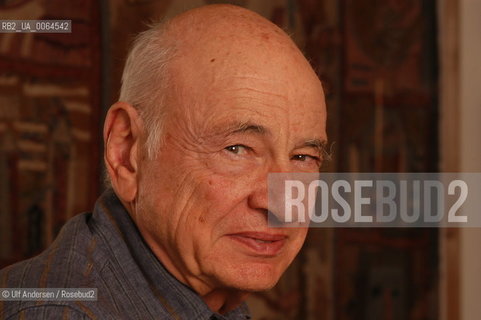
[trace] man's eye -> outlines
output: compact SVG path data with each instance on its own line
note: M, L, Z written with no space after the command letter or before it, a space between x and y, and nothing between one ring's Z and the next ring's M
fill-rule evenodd
M301 161L313 160L315 161L319 161L321 160L317 157L304 154L297 154L299 155L295 155L291 158L294 160Z
M226 150L232 153L237 154L245 154L243 153L247 152L248 147L241 145L233 145L225 148L225 150Z

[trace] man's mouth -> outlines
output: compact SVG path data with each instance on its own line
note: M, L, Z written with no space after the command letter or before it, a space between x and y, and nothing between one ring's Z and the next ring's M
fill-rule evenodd
M240 232L242 233L228 234L229 238L235 241L240 244L249 251L249 253L253 254L257 256L272 257L278 255L282 249L287 239L287 236L280 234L272 234L260 232Z

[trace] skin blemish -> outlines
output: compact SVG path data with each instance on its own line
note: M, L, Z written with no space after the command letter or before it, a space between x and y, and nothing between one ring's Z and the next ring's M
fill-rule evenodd
M215 58L213 58L209 61L212 62L216 61L215 60Z

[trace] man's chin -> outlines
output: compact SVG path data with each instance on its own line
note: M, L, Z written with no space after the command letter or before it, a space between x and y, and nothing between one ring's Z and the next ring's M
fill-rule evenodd
M238 266L232 270L223 270L227 273L220 277L226 286L242 291L249 292L255 292L268 290L275 286L279 279L282 272L275 267L275 266L251 264L247 264Z
M268 281L256 279L252 281L247 280L245 281L241 281L237 283L236 282L232 282L228 283L228 286L236 290L248 293L259 292L268 290L272 288L277 284L278 280L277 278L275 281Z
M251 293L258 292L266 291L271 289L277 284L278 280L277 278L277 281L268 283L253 283L251 286L243 288L242 291Z

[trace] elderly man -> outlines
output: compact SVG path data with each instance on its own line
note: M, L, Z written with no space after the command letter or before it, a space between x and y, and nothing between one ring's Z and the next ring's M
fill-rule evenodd
M49 319L62 317L72 319L250 319L244 301L250 292L269 289L275 284L298 252L306 236L307 228L269 228L267 222L267 176L269 172L318 172L321 160L322 146L326 139L325 127L326 113L322 87L312 68L291 40L282 30L253 12L235 6L215 5L191 10L141 34L134 43L124 70L120 100L109 109L104 125L105 161L112 188L100 197L92 214L80 214L67 223L52 246L39 256L4 269L0 275L0 287L97 288L98 301L0 301L1 314L8 319Z

